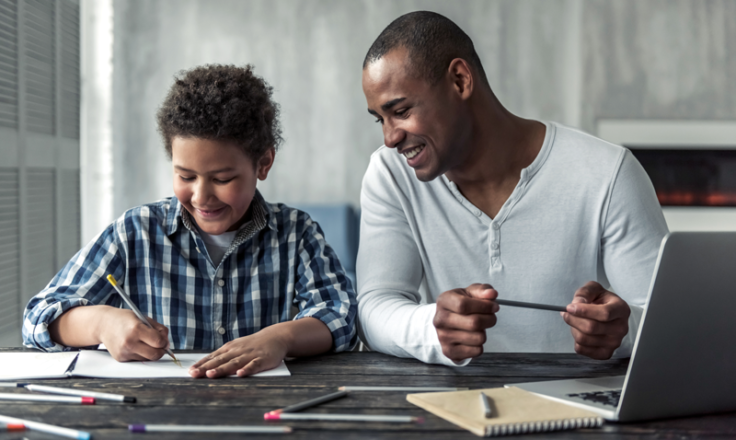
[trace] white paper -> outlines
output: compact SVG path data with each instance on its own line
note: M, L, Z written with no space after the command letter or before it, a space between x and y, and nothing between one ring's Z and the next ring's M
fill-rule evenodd
M24 352L22 353L0 353L0 380L44 379L45 378L66 378L65 373L76 356L78 352L43 353L45 352Z
M115 361L108 352L89 350L81 351L73 373L74 376L79 376L101 378L176 378L191 377L188 372L189 368L206 355L206 353L174 353L181 363L181 367L175 364L173 360L167 355L157 361L142 361L120 362ZM287 376L291 375L283 360L280 365L274 369L255 374L249 377L268 377Z

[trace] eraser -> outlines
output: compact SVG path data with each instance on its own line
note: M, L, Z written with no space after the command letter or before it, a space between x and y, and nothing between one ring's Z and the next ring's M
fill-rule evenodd
M95 403L95 398L89 397L81 397L81 401L83 405L94 405Z
M264 416L264 420L280 420L280 414L276 413L265 413Z

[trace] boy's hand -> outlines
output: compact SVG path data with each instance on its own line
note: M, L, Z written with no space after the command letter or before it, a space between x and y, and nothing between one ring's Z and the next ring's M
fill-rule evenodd
M131 310L124 309L110 308L106 311L101 327L99 336L102 343L104 343L113 358L120 362L136 360L140 361L160 359L165 353L165 349L169 347L168 334L168 329L151 318L147 318L154 329L149 328L137 318Z
M215 378L237 374L240 378L277 367L287 354L289 345L276 328L272 325L254 334L236 339L225 344L219 349L195 363L189 370L190 375L195 378L202 377Z

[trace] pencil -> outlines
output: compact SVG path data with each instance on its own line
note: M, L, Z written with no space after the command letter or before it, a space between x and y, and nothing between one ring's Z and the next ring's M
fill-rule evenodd
M23 386L26 384L21 383L1 382L0 383L0 387L19 388L25 387Z
M54 396L49 396L25 394L8 394L0 393L0 400L27 401L52 402L61 403L74 403L84 405L95 405L95 399L91 397L76 397Z
M199 432L222 433L250 433L255 434L259 433L266 434L271 433L275 434L282 433L292 433L292 428L284 426L247 426L243 425L239 426L198 425L183 425L135 424L129 426L129 431L134 433L155 432Z
M445 387L404 387L382 386L342 386L337 389L344 391L387 391L410 392L423 392L446 391L455 391L466 390L469 388Z
M297 412L302 410L308 408L340 398L347 396L348 392L343 390L312 399L283 408L272 411L269 413L288 413Z
M263 419L268 421L289 420L301 420L324 421L343 421L366 422L381 422L404 423L423 423L423 417L404 416L384 415L345 414L326 414L304 413L265 413Z
M153 326L149 323L147 319L140 311L124 291L119 287L117 282L113 275L109 274L107 277L107 279L112 285L124 301L131 309L139 319L147 326L153 330ZM177 365L181 367L181 364L178 360L173 353L170 348L166 348L166 352L173 360Z
M535 309L555 311L564 312L566 311L566 306L562 306L550 305L534 303L515 301L499 299L493 300L500 305L515 307Z
M0 415L0 422L4 422L10 424L23 424L26 429L53 434L65 437L81 440L87 440L91 439L91 434L87 432L74 430L72 429L50 425L44 423L38 422Z
M87 397L91 397L96 399L114 401L126 403L135 403L137 398L122 395L73 389L66 388L62 388L31 384L26 384L25 388L31 391L56 394Z

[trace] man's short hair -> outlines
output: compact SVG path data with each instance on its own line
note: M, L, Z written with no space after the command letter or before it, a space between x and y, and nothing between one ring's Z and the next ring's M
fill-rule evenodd
M446 73L451 61L456 58L463 59L476 69L484 83L488 83L483 67L470 37L451 20L437 13L426 11L417 11L403 15L392 22L384 29L371 46L363 62L364 69L371 63L378 60L393 49L403 47L408 50L412 73L417 78L426 80L433 84L437 83Z
M195 138L234 142L255 163L270 148L277 149L282 140L278 117L279 111L278 105L271 99L272 89L262 78L255 75L252 66L239 67L232 65L204 65L185 71L181 71L168 93L157 114L158 129L163 138L166 149L170 158L172 153L172 141L174 137Z

